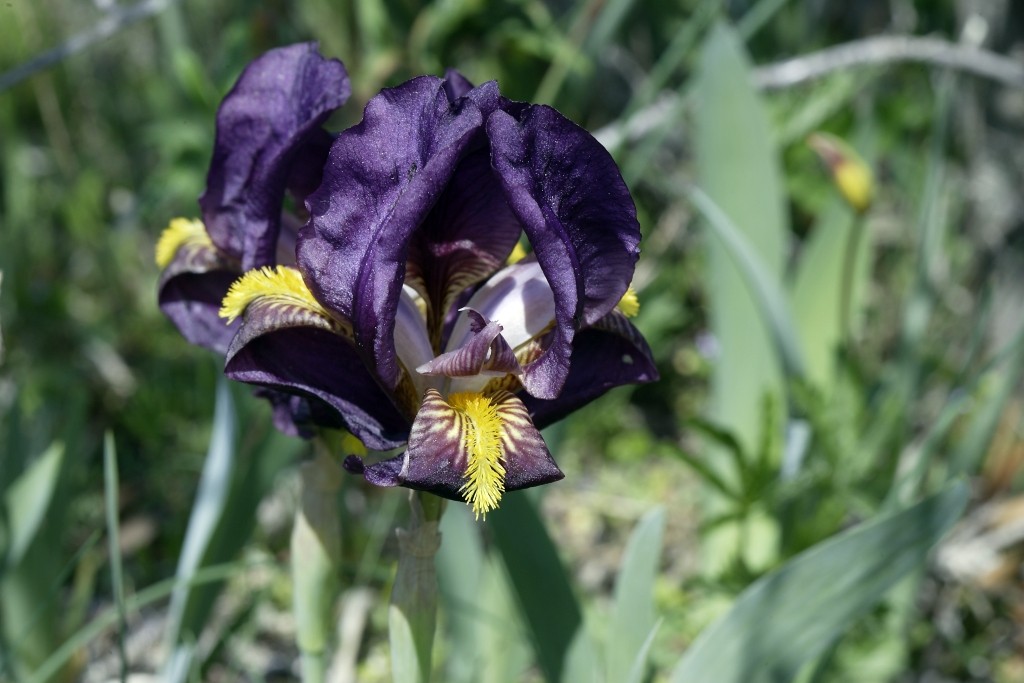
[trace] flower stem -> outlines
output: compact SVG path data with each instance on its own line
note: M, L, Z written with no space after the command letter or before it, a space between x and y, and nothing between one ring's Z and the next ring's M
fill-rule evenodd
M408 529L398 529L399 561L389 609L389 635L391 647L392 673L394 683L425 683L429 682L432 666L432 651L437 615L438 589L435 558L441 542L439 523L446 501L434 495L414 490L410 495L411 516Z
M849 229L842 267L839 309L840 335L840 345L844 347L852 343L852 309L855 267L857 260L860 238L863 231L864 219L864 212L857 212Z
M337 505L337 495L341 485L342 473L325 440L319 436L314 442L315 457L300 466L301 484L301 497L291 537L291 552L293 588L293 610L296 620L297 642L301 655L301 678L304 683L323 683L326 677L327 649L333 624L332 613L338 587L337 570L340 554L341 533Z

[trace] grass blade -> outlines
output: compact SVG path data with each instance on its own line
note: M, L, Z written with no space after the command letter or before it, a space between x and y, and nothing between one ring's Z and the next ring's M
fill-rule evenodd
M165 636L171 654L164 672L166 681L184 681L191 669L195 642L198 638L203 619L190 618L190 613L195 614L196 597L191 590L190 580L201 565L222 514L229 491L234 467L237 424L233 400L226 379L219 378L217 385L212 431L207 454L178 564L177 575L181 586L173 592L169 613L168 626Z
M8 544L6 550L6 565L10 567L18 565L37 533L44 520L58 482L64 459L64 444L54 443L37 459L28 468L8 489L5 495Z
M106 520L108 532L109 554L111 577L118 622L117 644L120 663L119 675L121 683L125 683L127 679L128 662L125 646L125 638L127 630L127 619L125 609L123 571L119 533L119 478L114 439L111 431L106 431L104 438L104 473Z
M627 676L624 683L644 683L648 658L655 639L664 620L658 619L643 642L637 653Z

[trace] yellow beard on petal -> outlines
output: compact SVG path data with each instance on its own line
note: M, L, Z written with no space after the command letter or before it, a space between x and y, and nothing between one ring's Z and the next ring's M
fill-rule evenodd
M171 220L168 226L161 234L155 249L155 260L158 267L162 269L167 267L174 258L180 248L187 246L213 246L202 222L194 219L176 218Z
M273 305L289 305L308 311L329 320L330 316L314 297L306 285L301 274L297 269L285 266L259 268L248 271L232 284L222 302L219 316L226 319L229 324L242 315L249 306L258 301L263 301Z
M469 505L473 508L476 518L486 517L486 513L497 508L504 492L505 469L502 463L504 452L502 441L503 422L498 412L496 404L489 398L477 392L453 393L448 399L448 404L459 414L462 430L462 449L467 455L467 465L464 483L460 490Z

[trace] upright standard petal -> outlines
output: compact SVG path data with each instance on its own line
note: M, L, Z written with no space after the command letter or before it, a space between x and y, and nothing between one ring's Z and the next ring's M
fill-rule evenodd
M587 132L550 107L514 104L492 114L487 121L493 164L511 206L531 242L533 249L553 292L556 305L556 322L550 342L539 358L524 369L523 384L528 392L537 398L554 399L569 375L573 336L580 327L594 323L611 310L627 290L639 251L640 232L633 201L610 154Z
M483 280L501 268L517 242L522 231L517 219L508 206L501 188L491 169L489 152L481 131L479 143L460 162L436 204L411 236L406 276L406 283L420 291L427 303L427 324L434 347L441 348L444 319L457 297L471 286Z
M394 343L395 315L405 275L412 233L422 224L443 193L484 119L473 98L465 97L452 107L440 78L420 77L375 96L366 106L363 122L341 133L333 145L320 188L307 201L311 222L300 232L297 249L298 264L317 299L352 323L356 345L386 386L393 389L401 379Z
M330 114L348 99L350 86L346 70L340 61L326 59L319 55L313 42L272 50L250 64L218 109L215 146L207 181L207 188L200 200L204 220L211 238L220 250L240 262L243 270L274 263L284 193L290 180L307 188L312 181L302 175L293 178L292 163L296 156L323 155L326 148L320 127Z

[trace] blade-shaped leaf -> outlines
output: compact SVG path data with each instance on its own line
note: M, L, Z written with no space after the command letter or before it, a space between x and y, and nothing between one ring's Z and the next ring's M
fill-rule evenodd
M267 436L242 457L238 457L238 416L230 382L222 378L218 383L210 442L177 571L178 585L172 597L166 640L171 655L165 666L164 678L169 681L183 681L193 667L194 645L207 621L215 600L223 586L217 582L196 584L189 578L203 568L233 559L247 541L256 521L255 510L282 467L294 456L303 443L267 427ZM267 406L259 405L258 409L265 410ZM240 387L237 392L248 391Z
M607 654L607 680L612 681L625 681L656 620L654 606L653 589L661 555L665 518L664 508L658 507L645 514L632 533L626 548L622 565L615 585L615 598L608 630L605 650Z
M487 622L478 610L490 607L479 603L485 554L478 530L467 507L462 505L450 505L441 522L442 541L436 560L440 596L450 651L459 655L445 658L445 680L454 683L467 683L479 680L478 668L479 663L473 655L480 652L479 641L482 636L480 631L481 621Z
M22 475L12 483L6 494L6 517L8 524L8 545L6 549L6 557L7 565L12 567L18 564L46 516L53 494L58 482L64 455L64 446L59 443L55 443L47 449L43 455L36 459Z
M818 656L859 617L872 609L899 580L924 564L930 550L960 516L968 500L968 486L959 482L907 509L875 519L817 545L748 587L725 615L705 630L682 658L671 676L672 683L707 681L718 683L771 683L792 680L803 664Z
M647 666L648 657L656 636L661 626L663 620L659 619L654 625L644 640L640 648L637 652L628 674L626 678L624 679L625 683L644 683Z
M698 178L711 203L735 226L763 267L763 280L778 280L783 266L787 229L781 175L769 119L762 100L752 87L749 61L734 30L720 24L711 31L703 46L696 81L696 158ZM752 288L744 268L751 269L737 260L735 246L719 238L710 244L708 292L711 324L721 350L712 380L712 418L737 434L747 451L753 451L759 437L761 404L765 392L781 393L778 365L763 310L766 302L757 299L759 289Z
M534 647L539 665L550 682L562 680L563 659L582 622L580 608L556 549L529 495L520 493L504 498L500 509L492 513L488 520L497 547L502 556Z

